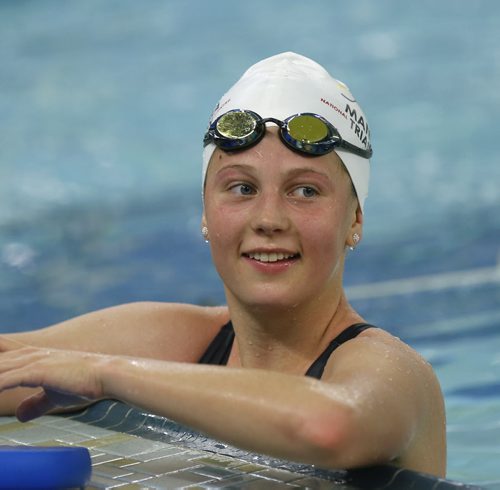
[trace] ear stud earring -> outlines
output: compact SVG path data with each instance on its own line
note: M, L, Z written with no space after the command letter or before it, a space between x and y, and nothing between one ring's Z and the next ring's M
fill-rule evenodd
M360 239L360 237L358 233L354 233L352 236L352 239L354 243L354 245L349 247L350 250L353 251L358 243Z
M205 226L203 226L201 230L201 233L204 239L205 243L207 243L209 242L208 235L208 228Z

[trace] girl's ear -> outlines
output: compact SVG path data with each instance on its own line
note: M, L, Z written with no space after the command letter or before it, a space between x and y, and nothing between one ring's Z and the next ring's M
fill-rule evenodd
M206 243L210 242L209 241L209 234L206 219L204 211L202 216L201 223L201 233Z
M346 245L351 249L353 249L358 245L362 238L363 220L363 214L358 203L351 225L347 239Z

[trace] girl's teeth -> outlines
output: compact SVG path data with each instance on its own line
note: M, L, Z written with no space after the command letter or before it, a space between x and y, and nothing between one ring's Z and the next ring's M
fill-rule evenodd
M286 254L280 252L278 253L253 253L249 254L249 257L255 260L263 262L276 262L280 260L287 259L293 256L294 255Z

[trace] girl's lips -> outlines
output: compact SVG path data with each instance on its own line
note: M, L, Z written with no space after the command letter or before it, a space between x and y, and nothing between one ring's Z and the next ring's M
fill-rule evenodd
M270 273L275 274L283 272L287 270L300 258L300 254L296 254L288 252L275 251L277 252L254 252L244 253L243 257L252 268L262 273L268 274Z

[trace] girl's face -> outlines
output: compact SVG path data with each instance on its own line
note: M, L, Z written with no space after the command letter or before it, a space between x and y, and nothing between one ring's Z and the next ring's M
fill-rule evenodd
M332 298L329 294L341 287L345 247L353 244L352 239L353 232L361 236L362 215L357 208L357 201L352 194L350 179L335 152L319 157L310 157L291 151L280 141L276 131L268 128L265 136L259 144L247 150L229 153L217 149L214 153L206 177L203 223L208 229L213 261L224 283L227 295L249 307L275 307L289 308L322 298Z

